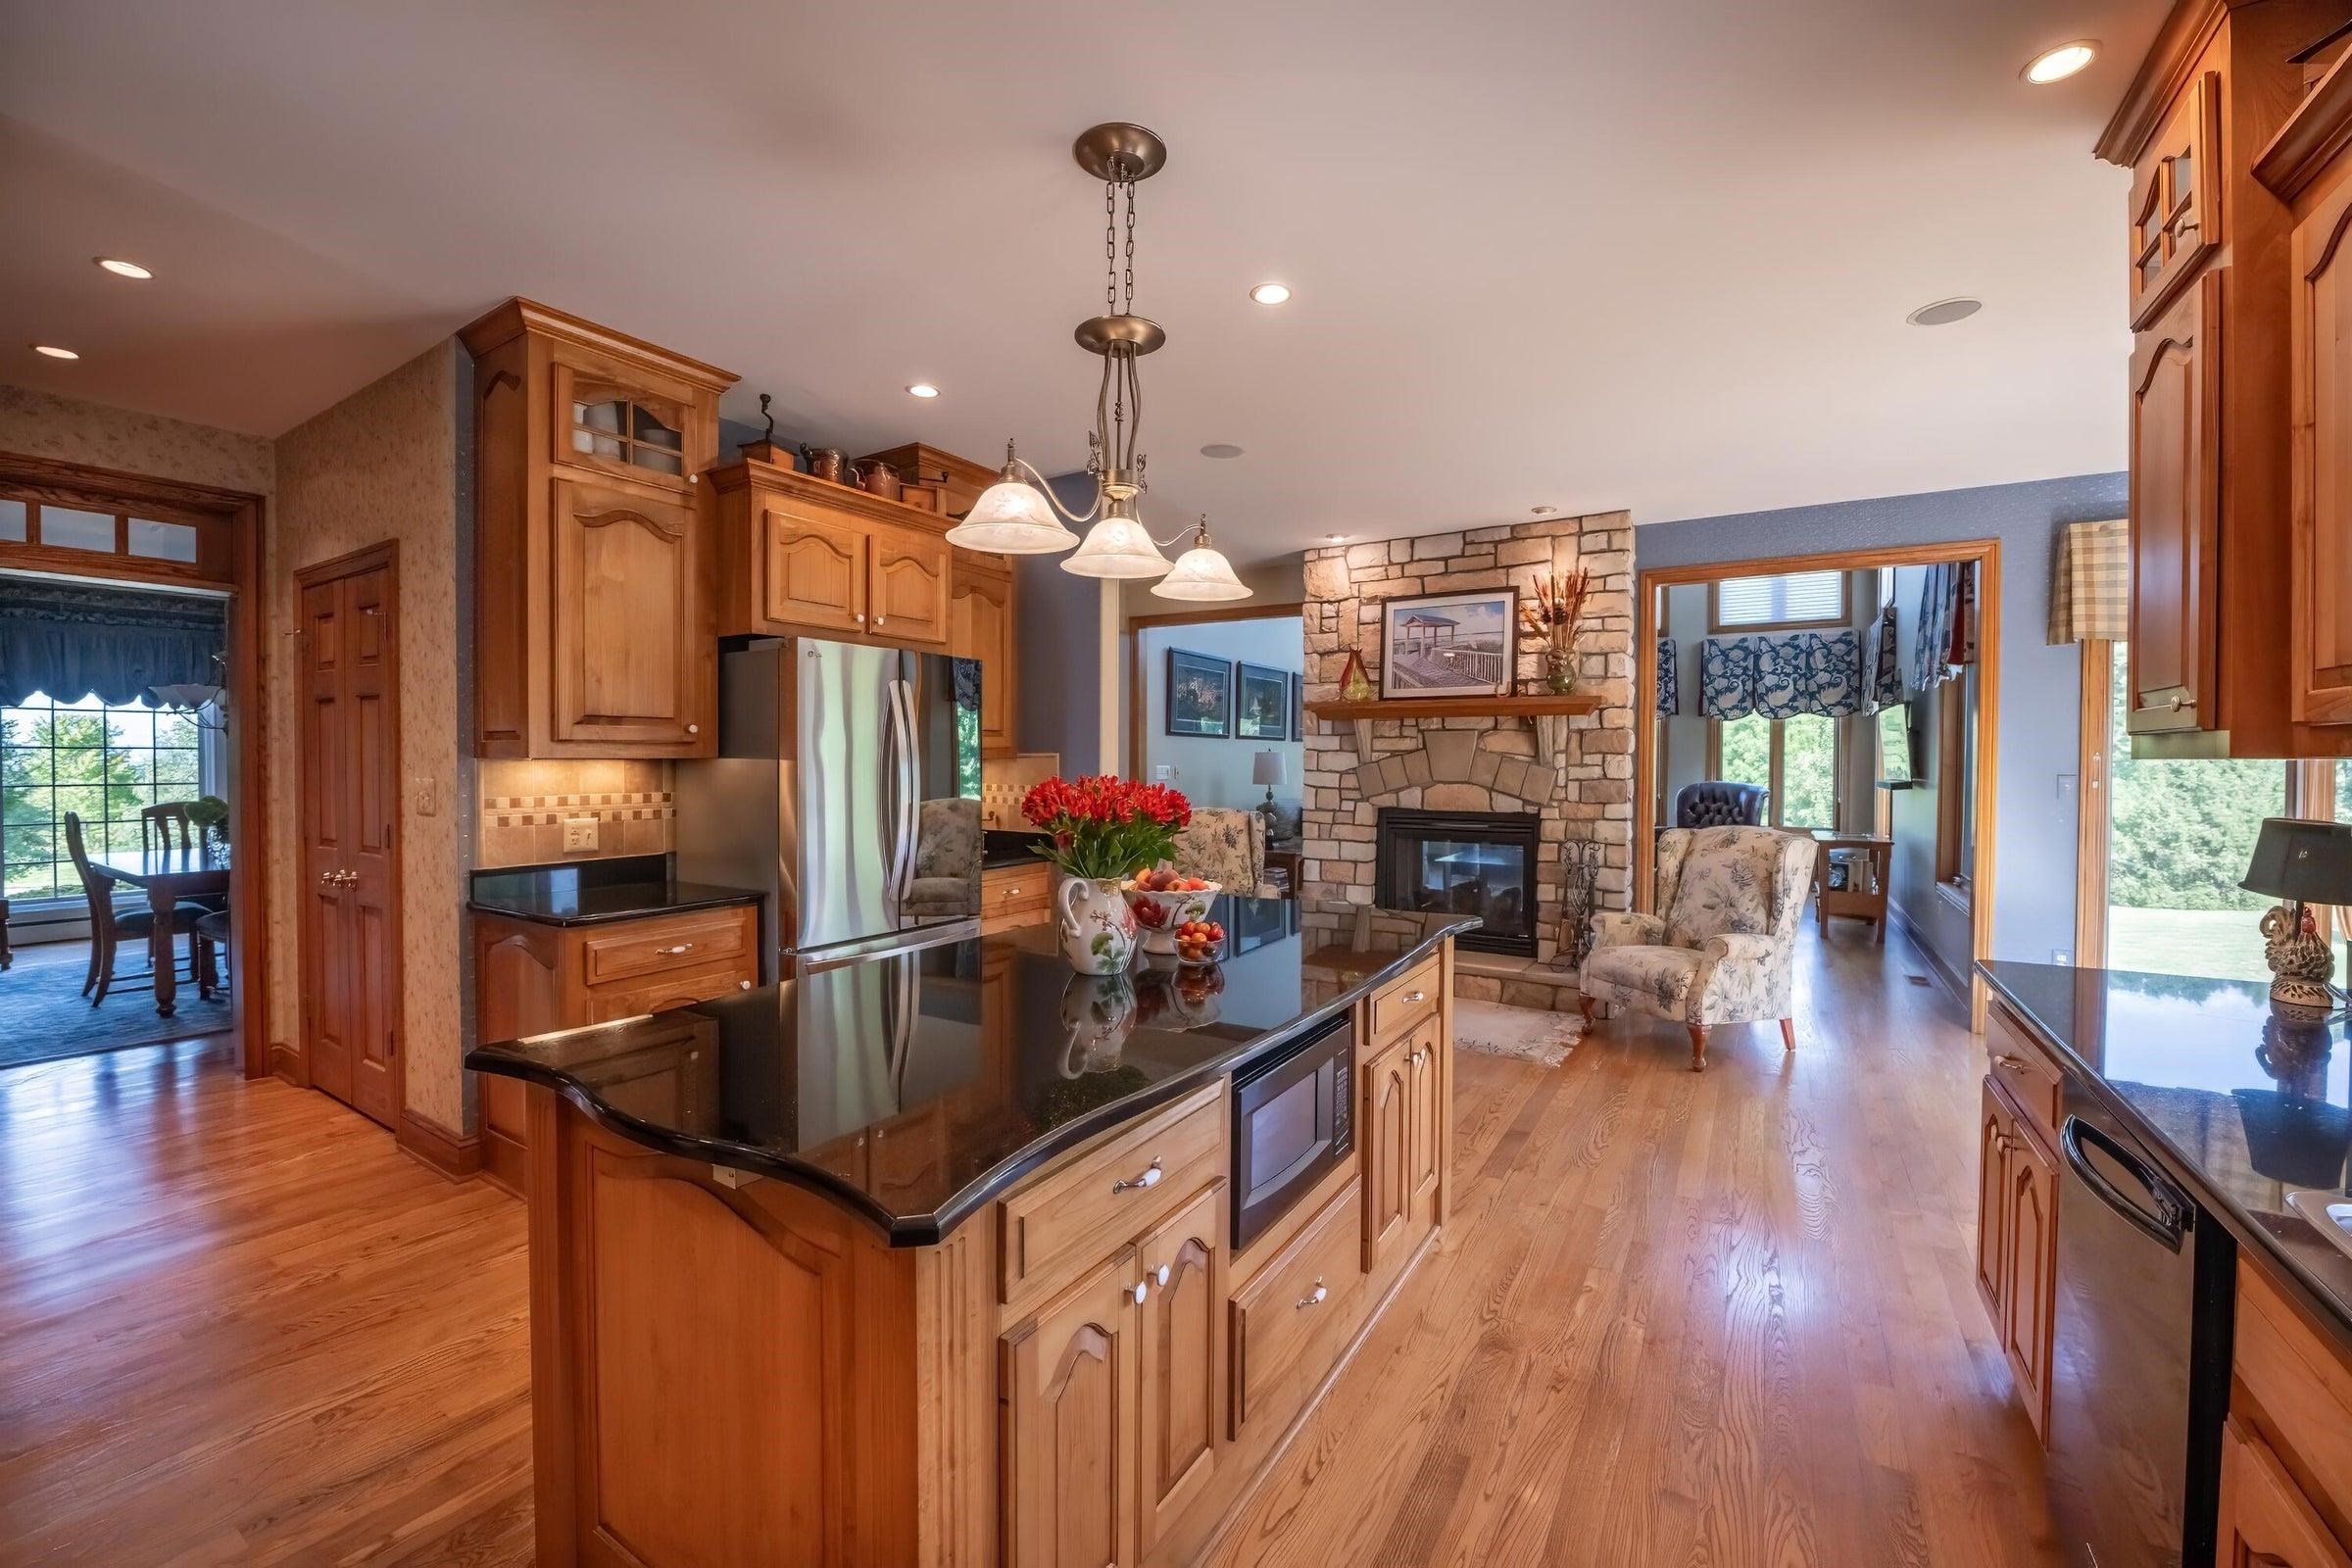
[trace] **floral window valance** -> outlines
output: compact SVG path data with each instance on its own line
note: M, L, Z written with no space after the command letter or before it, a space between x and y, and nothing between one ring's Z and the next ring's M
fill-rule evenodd
M1957 676L1959 666L1974 662L1977 657L1975 575L1973 563L1942 563L1926 567L1917 625L1911 686L1923 692Z
M0 704L19 704L36 691L62 703L94 696L111 705L152 700L152 688L176 684L219 684L222 668L216 658L225 647L225 612L222 601L199 596L62 584L0 578Z
M1674 717L1679 711L1679 677L1676 641L1669 637L1660 637L1657 644L1657 672L1656 714L1661 717Z
M1701 645L1702 713L1711 719L1737 719L1756 712L1775 719L1811 714L1839 717L1871 711L1870 689L1862 674L1863 639L1851 628L1833 632L1806 631L1706 639Z

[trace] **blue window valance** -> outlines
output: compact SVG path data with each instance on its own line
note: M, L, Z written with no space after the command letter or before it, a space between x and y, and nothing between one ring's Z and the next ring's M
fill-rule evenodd
M153 703L152 688L176 684L219 684L222 677L218 656L225 647L224 602L206 597L9 578L0 580L0 704L18 704L36 692L63 703L93 696L108 704Z
M1708 639L1701 645L1703 716L1731 720L1758 713L1774 719L1812 714L1839 717L1871 711L1870 687L1863 677L1861 635L1851 628L1831 632L1804 631Z

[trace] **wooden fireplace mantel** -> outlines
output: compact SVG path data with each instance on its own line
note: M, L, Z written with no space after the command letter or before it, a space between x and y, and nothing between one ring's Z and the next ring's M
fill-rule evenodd
M1371 760L1372 725L1379 720L1458 717L1524 718L1534 729L1540 758L1548 767L1566 744L1567 718L1598 711L1605 704L1597 693L1582 692L1561 695L1548 694L1455 698L1391 699L1364 701L1327 700L1306 703L1307 711L1328 722L1351 721L1355 724L1358 759Z

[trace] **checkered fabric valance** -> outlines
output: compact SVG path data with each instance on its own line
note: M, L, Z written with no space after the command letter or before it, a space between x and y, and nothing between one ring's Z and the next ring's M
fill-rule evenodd
M2125 640L2128 636L2129 538L2127 522L2119 520L2074 523L2060 530L2052 577L2046 641L2050 644L2102 640Z

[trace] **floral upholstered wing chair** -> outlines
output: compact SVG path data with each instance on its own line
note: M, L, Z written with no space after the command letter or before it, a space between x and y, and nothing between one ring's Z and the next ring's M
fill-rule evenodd
M1265 880L1265 820L1258 812L1250 809L1195 807L1190 824L1177 835L1169 863L1179 873L1217 882L1225 893L1241 897L1278 898L1282 891Z
M1708 1033L1715 1025L1779 1019L1787 1051L1795 1049L1792 1017L1793 949L1819 848L1811 837L1761 827L1732 826L1666 831L1657 841L1654 914L1605 912L1593 916L1594 944L1583 966L1581 1007L1589 1023L1596 1004L1611 1004L1683 1022L1690 1032L1692 1071L1704 1070Z

